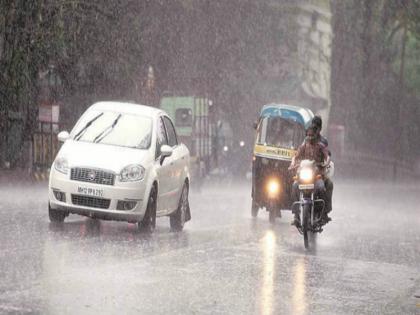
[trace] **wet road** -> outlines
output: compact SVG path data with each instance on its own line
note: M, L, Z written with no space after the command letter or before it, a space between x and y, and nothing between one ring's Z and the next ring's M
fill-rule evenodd
M311 250L305 252L302 238L290 224L292 217L290 213L284 213L274 226L268 224L268 214L261 212L255 221L250 215L249 182L232 187L217 185L207 187L201 194L193 193L191 203L193 219L180 234L170 232L168 218L159 219L157 229L153 235L148 237L139 233L133 224L92 220L74 215L69 217L63 225L51 225L48 221L45 184L26 185L0 185L0 313L69 314L358 314L420 314L420 298L413 297L420 289L420 185L393 186L378 182L336 182L333 220L315 241Z

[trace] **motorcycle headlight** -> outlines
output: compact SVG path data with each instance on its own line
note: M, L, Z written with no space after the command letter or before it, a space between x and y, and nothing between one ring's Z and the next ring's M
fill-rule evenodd
M145 168L140 165L134 164L136 165L130 165L126 167L121 171L120 176L120 180L123 182L128 182L139 181L143 179L145 174Z
M308 182L313 180L314 178L314 174L312 169L310 168L304 168L300 170L299 175L300 180L305 181L303 182Z
M56 170L64 174L67 174L69 169L68 164L68 163L67 159L63 158L57 158L54 162L54 166Z

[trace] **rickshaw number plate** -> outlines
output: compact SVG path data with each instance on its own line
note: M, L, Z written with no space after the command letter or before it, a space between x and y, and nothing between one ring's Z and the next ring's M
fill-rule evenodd
M314 184L300 184L299 187L299 189L304 190L310 189L314 189Z

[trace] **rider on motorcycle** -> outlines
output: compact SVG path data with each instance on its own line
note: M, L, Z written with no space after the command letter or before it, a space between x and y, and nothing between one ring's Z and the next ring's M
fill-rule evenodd
M329 157L331 157L331 153L329 149L328 148L328 141L325 137L321 135L322 125L322 119L320 116L316 115L312 120L312 126L316 128L316 136L319 142L323 145L324 145L327 150ZM326 173L324 177L324 181L326 192L326 209L327 215L332 209L332 201L333 187L333 183L330 177Z
M317 128L316 136L322 144L326 147L328 147L328 142L327 138L322 135L321 136L322 124L322 120L321 116L317 115L315 115L312 120L311 126ZM331 155L331 154L329 151L329 155Z
M315 194L320 198L324 200L326 209L331 207L328 203L324 181L324 170L329 162L329 158L328 151L324 145L319 140L316 135L317 131L316 127L312 126L307 129L304 143L300 145L295 156L292 160L289 170L295 171L299 166L302 160L310 160L315 161L319 169L320 174L322 177L314 182ZM299 185L297 181L294 181L292 189L292 196L293 202L299 201ZM299 214L296 213L292 225L300 226L300 221ZM324 220L329 221L328 215L326 213Z

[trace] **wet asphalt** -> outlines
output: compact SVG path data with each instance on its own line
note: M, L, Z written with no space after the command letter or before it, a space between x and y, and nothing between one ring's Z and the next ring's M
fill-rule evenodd
M420 183L394 185L381 181L344 181L336 180L334 196L333 221L312 241L310 250L304 249L302 236L290 224L292 217L290 212L284 212L273 226L268 221L268 214L261 210L257 219L251 219L250 182L232 184L207 183L200 192L193 190L190 200L193 218L180 233L170 232L168 218L158 218L156 231L150 236L138 232L136 225L120 222L100 221L73 215L67 218L64 224L55 225L49 223L47 211L47 183L0 183L0 314L420 314L420 279Z

